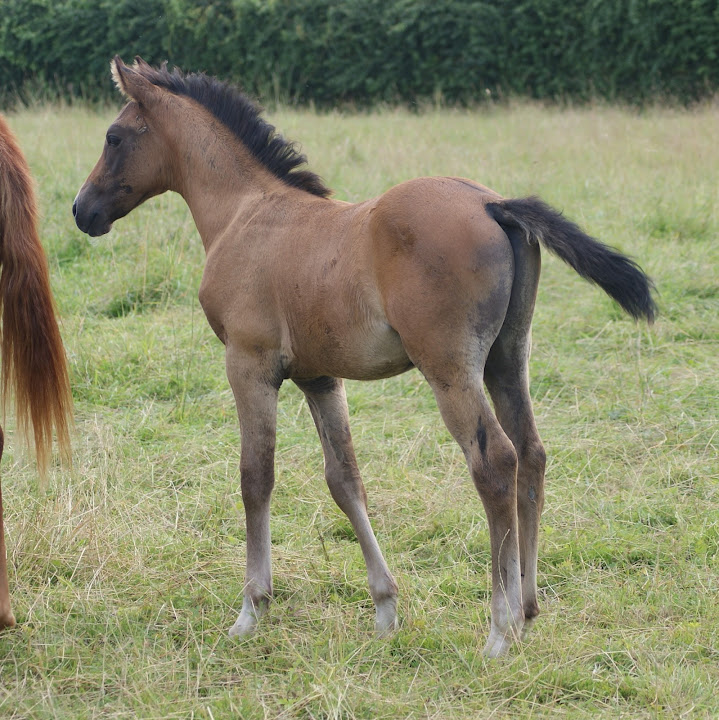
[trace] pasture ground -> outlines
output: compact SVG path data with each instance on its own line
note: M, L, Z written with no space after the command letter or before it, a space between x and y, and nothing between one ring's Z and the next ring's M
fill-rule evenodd
M349 525L324 486L319 442L301 395L289 382L281 392L272 528L276 600L257 637L239 643L225 636L241 605L245 527L238 478L238 428L219 343L207 326L196 298L204 256L189 213L178 197L162 196L117 223L110 236L90 241L75 228L70 209L73 197L99 156L106 127L116 112L42 107L9 116L38 181L42 226L71 369L76 415L73 469L55 467L45 488L10 432L2 469L13 602L19 626L0 637L0 718L290 718L324 719L612 717L692 718L719 717L719 481L717 403L719 396L719 105L685 111L655 109L639 114L614 108L548 109L528 104L483 111L384 111L358 116L280 110L269 115L288 137L301 141L314 168L343 200L361 200L417 175L448 174L469 176L511 197L537 193L592 233L637 258L659 287L661 315L652 329L632 323L601 293L546 254L534 326L532 390L538 422L548 453L547 500L540 540L539 582L542 614L530 639L502 661L486 662L480 653L488 631L489 553L486 522L459 451L442 424L428 387L417 372L375 383L347 383L355 442L380 543L400 585L401 630L389 641L376 641L362 556Z

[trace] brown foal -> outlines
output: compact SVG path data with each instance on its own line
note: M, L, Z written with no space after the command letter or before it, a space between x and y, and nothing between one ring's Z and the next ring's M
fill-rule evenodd
M116 84L129 101L108 129L102 156L78 194L73 209L79 229L93 236L108 233L112 224L148 198L172 189L188 203L207 253L199 296L209 323L226 348L226 371L234 394L241 431L241 488L247 523L247 560L243 607L230 635L252 633L272 596L270 552L270 498L274 482L274 459L278 389L285 378L294 381L306 396L324 451L326 479L333 498L351 521L365 558L379 635L395 630L397 586L373 534L350 432L343 378L371 380L418 368L430 384L447 427L462 448L488 518L492 560L491 630L485 651L490 657L504 654L538 614L536 583L538 529L544 498L545 454L533 418L528 379L531 323L540 271L540 243L557 254L585 278L598 284L634 317L654 318L650 281L631 260L593 239L536 198L508 200L470 180L449 177L421 178L398 185L377 198L356 205L333 200L317 175L298 168L306 160L261 118L257 107L236 89L206 76L152 68L138 58L131 68L115 57L111 67Z
M46 473L51 450L53 429L56 433L61 452L69 459L69 427L72 403L65 354L56 319L51 293L46 257L37 233L35 196L27 164L5 120L0 115L0 263L2 267L0 278L0 305L2 309L2 326L0 344L2 379L0 389L3 406L11 390L14 395L17 426L20 436L27 436L31 426L40 474ZM3 521L2 493L0 488L0 630L16 624L10 605ZM3 451L3 433L0 427L0 459Z

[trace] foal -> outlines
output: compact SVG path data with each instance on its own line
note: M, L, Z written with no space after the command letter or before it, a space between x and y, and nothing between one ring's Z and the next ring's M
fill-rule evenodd
M247 524L247 562L242 611L229 634L244 635L253 632L272 595L270 556L270 497L273 486L277 398L282 381L291 378L305 394L323 446L326 479L332 495L353 525L366 562L378 635L395 629L397 587L373 534L349 429L348 410L342 378L367 380L388 377L416 366L430 384L447 427L462 448L488 518L492 561L491 629L485 652L490 656L502 655L538 614L536 584L538 527L544 499L545 454L533 419L528 380L531 323L540 270L540 244L555 253L589 281L597 283L631 315L652 320L655 310L649 280L631 260L593 239L536 198L508 200L470 180L447 177L417 179L396 186L377 198L356 205L333 200L317 175L297 168L306 161L261 118L258 109L236 89L206 76L152 68L138 57L131 68L116 57L111 66L116 85L129 101L108 129L101 158L77 195L73 209L79 229L95 237L108 232L113 223L151 196L170 190L180 193L190 208L207 253L199 296L209 323L226 348L226 370L234 395L241 428L241 488ZM494 403L494 413L484 390L485 383Z
M62 454L69 459L69 426L72 403L64 350L56 320L45 254L39 239L36 226L37 211L32 183L26 162L5 120L0 115L0 263L2 267L0 278L0 305L2 309L2 328L0 332L1 379L0 390L3 407L11 390L15 397L15 415L20 435L26 435L31 425L40 474L46 473L54 428ZM15 625L15 620L10 606L3 522L2 493L0 488L0 630ZM0 427L0 459L3 447L3 433Z

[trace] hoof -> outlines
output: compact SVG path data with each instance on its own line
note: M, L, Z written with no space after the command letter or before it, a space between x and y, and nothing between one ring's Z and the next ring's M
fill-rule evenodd
M16 625L16 621L14 616L11 611L7 611L7 612L0 614L0 631L14 627Z
M530 634L536 620L536 616L529 619L525 619L525 621L521 633L521 640L525 640L528 634Z
M485 646L483 650L483 655L489 659L493 659L506 656L509 652L509 649L512 641L503 636L493 638L490 634L490 638Z
M375 628L375 636L379 639L383 639L390 638L396 632L399 627L399 623L397 618L395 617L393 621L388 624L384 624L376 623Z
M493 625L487 642L483 650L483 655L488 658L499 658L507 655L513 643L517 641L522 637L524 630L524 623L518 627L510 627L503 631Z
M243 612L238 618L234 625L230 628L228 633L230 637L246 638L252 635L256 630L258 622L257 618L253 615L247 617Z
M266 598L254 604L249 598L245 598L241 612L236 621L229 631L229 636L241 638L251 636L256 630L259 621L267 611L270 602Z

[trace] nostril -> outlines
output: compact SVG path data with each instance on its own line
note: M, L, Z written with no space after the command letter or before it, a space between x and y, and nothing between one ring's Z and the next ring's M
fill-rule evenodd
M77 216L77 201L74 201L72 207L73 218Z

